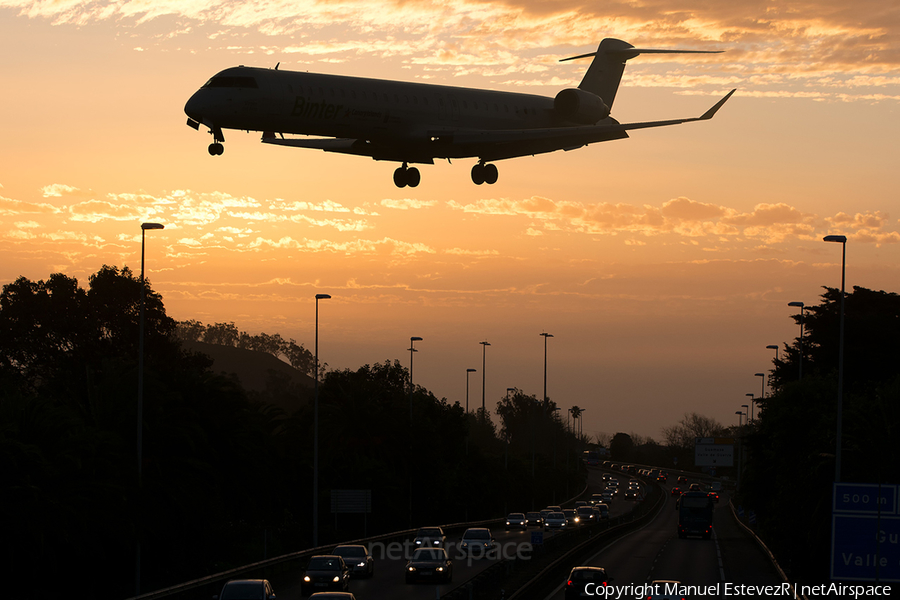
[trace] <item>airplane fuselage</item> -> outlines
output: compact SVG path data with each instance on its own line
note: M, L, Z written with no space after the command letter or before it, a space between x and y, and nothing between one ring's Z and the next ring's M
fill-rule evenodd
M431 163L433 158L459 158L479 155L478 144L452 144L454 135L470 131L538 129L579 124L561 118L554 108L554 99L537 95L438 85L246 67L228 68L217 74L188 101L184 110L192 119L212 127L269 132L276 134L295 134L371 140L381 149L384 159L408 162Z

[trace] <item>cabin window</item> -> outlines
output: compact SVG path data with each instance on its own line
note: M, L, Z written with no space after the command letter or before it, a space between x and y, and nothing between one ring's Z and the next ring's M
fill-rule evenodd
M495 112L499 112L499 107L497 103L495 103L494 106Z
M388 104L389 102L389 98L387 94L385 92L383 95L383 100L385 104Z
M504 112L507 113L509 112L509 108L507 104L504 104Z
M351 99L356 100L356 93L355 91L351 91Z
M409 104L409 99L408 95L404 95L404 104Z
M468 109L467 101L463 101L462 103L463 105L463 109L466 110Z
M427 106L428 104L428 100L426 96L424 99L423 97L423 103Z
M321 87L319 87L319 94L320 96L324 96L324 89Z

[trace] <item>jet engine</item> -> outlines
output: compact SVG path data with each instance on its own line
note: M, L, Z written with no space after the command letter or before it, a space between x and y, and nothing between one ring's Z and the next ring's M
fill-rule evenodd
M564 119L584 124L593 124L609 116L610 110L598 95L575 88L561 90L554 99L554 111Z

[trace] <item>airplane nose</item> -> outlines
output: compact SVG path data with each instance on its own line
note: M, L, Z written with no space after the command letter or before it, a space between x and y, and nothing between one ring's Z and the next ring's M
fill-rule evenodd
M198 122L203 122L203 116L202 112L203 104L200 98L200 90L191 96L185 104L184 111L188 117Z

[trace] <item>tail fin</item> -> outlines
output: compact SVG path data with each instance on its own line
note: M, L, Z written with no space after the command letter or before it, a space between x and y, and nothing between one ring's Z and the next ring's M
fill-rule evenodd
M563 59L559 62L594 56L594 58L581 83L578 87L583 90L598 95L611 110L625 67L626 61L641 54L656 53L720 53L721 51L680 50L658 49L639 49L624 41L612 38L605 38L600 44L597 51L590 53Z

